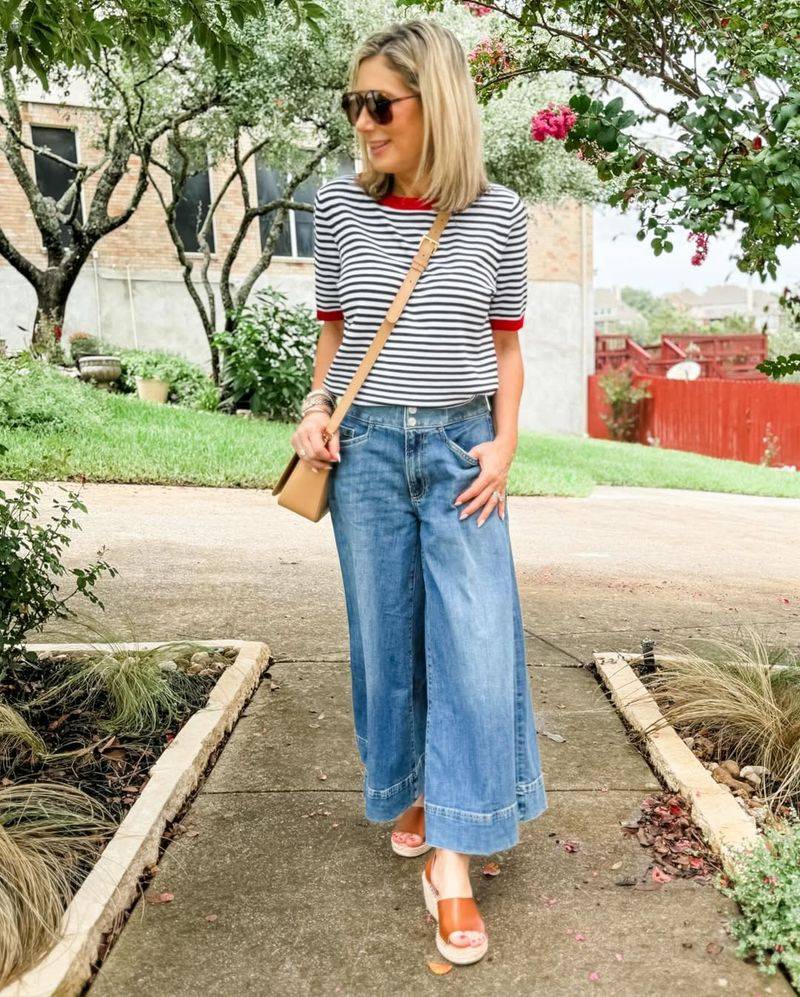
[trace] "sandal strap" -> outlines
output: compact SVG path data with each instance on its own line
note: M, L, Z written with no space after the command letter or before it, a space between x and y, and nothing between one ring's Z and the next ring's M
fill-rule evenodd
M437 906L439 918L439 932L443 939L448 942L453 932L460 931L473 931L485 933L485 924L480 914L474 897L438 899Z
M399 831L418 835L423 838L425 836L424 821L424 808L420 806L412 806L405 811L398 819L392 831Z

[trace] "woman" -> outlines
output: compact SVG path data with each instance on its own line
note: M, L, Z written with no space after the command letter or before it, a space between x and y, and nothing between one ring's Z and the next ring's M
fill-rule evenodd
M291 444L314 469L330 467L329 507L341 566L348 619L355 736L364 770L365 811L371 821L397 820L391 847L407 857L435 849L421 872L426 903L438 922L436 946L455 963L477 962L487 951L488 935L471 891L468 859L515 846L519 822L535 819L547 808L526 667L521 613L508 527L505 487L515 448L524 370L517 332L523 326L527 291L527 234L525 205L514 191L485 177L478 105L465 54L454 34L432 20L409 20L369 37L354 56L342 105L356 130L364 171L335 178L319 187L315 201L315 271L317 314L322 323L312 386ZM321 433L367 349L439 208L452 214L404 310L339 427L325 447Z

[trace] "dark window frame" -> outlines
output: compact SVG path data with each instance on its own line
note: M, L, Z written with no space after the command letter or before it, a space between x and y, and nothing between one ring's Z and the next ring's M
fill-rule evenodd
M309 255L300 255L297 251L298 244L297 231L297 218L298 212L290 211L284 223L288 228L291 251L291 256L275 252L272 259L276 261L282 261L313 262L313 243ZM357 157L351 157L346 153L339 157L339 163L341 168L345 160L350 161L348 167L342 169L342 174L359 171L359 161ZM259 216L259 250L263 251L265 240L266 227L263 223L268 216ZM259 181L260 174L259 163L255 156L254 167L256 175L256 193L259 203L261 203L261 193ZM313 204L313 194L318 188L318 183L311 195L311 200L303 203ZM277 171L271 168L266 167L273 176ZM308 212L309 218L313 221L313 212ZM288 177L288 173L283 173L284 182ZM326 161L322 160L322 165L326 166ZM308 179L313 179L314 175Z
M215 198L213 169L209 161L208 150L204 147L204 151L206 165L204 169L188 175L186 180L187 184L196 177L205 176L208 189L208 205L213 204ZM216 212L212 215L209 233L210 259L217 259L217 253ZM184 251L187 257L198 258L203 258L204 254L198 243L197 248L187 248L184 236L179 227L179 233L184 244ZM177 213L180 207L180 200L176 206L176 226L178 223ZM187 193L185 185L182 197Z
M79 131L77 126L71 126L30 121L28 125L30 135L31 145L35 147L46 147L64 159L68 158L50 146L47 142L36 138L36 131L55 131L72 135L74 146L74 161L76 169L80 163ZM40 153L33 152L33 176L34 182L39 192L48 196L53 196L42 189L42 179L40 172L39 163L45 161L49 162L50 168L58 170L64 169L61 164L57 163ZM85 210L84 190L82 185L78 192L78 207L77 218L82 223L85 217ZM61 239L63 248L68 248L71 244L71 239L66 237L69 231L66 225L61 225ZM66 191L68 184L61 193L55 200L59 199ZM46 252L46 247L42 242L41 252Z

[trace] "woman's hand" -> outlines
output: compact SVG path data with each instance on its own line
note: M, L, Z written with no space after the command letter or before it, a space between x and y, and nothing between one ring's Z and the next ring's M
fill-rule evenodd
M476 525L480 527L491 514L496 506L501 519L505 518L505 492L508 474L516 449L516 439L512 440L497 436L495 439L475 446L468 453L480 461L480 472L469 486L457 496L454 504L458 506L464 502L469 501L459 518L464 519L478 509L483 508ZM492 494L496 490L504 497L500 500Z
M330 467L332 461L340 462L339 443L339 434L338 430L331 436L327 446L323 441L322 431L330 419L330 413L320 410L308 412L298 425L291 437L291 443L300 458L307 461L316 473L321 469Z

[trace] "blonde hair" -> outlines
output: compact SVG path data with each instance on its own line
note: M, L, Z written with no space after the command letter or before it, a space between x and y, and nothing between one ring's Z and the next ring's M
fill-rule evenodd
M452 31L432 19L414 19L402 22L396 22L366 38L355 52L349 70L348 89L355 89L360 65L363 60L382 54L392 69L400 75L411 91L420 95L423 113L423 146L414 181L418 184L426 175L430 183L420 198L433 202L438 210L459 211L465 208L489 187L484 161L481 119L473 82L464 50ZM367 141L363 134L356 132L356 139L363 168L357 180L367 194L377 200L391 191L392 175L376 169L368 154Z

